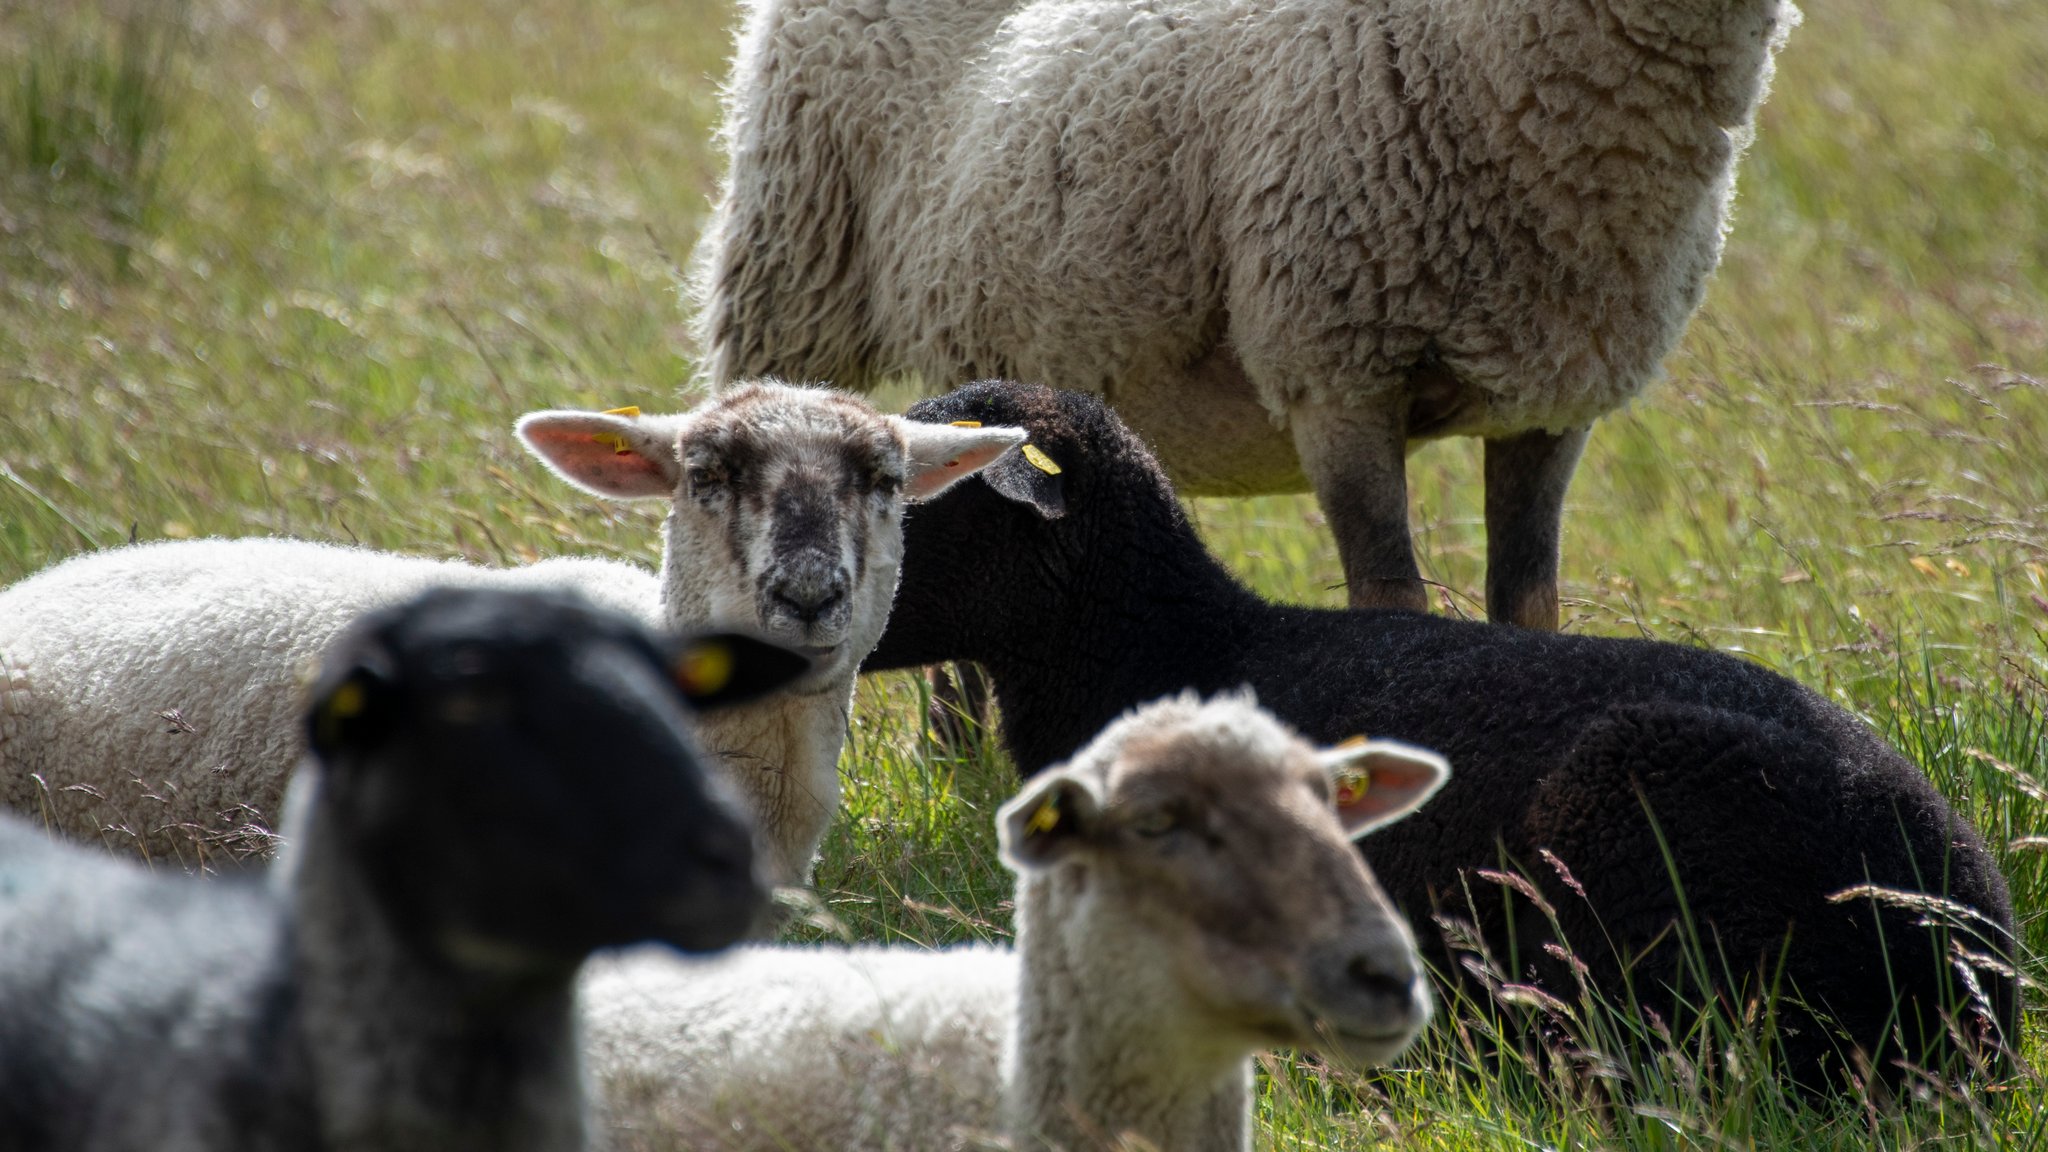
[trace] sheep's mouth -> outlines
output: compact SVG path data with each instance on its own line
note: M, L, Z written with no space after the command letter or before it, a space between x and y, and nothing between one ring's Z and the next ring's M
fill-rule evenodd
M783 688L781 694L799 697L807 697L838 690L849 673L842 658L848 649L845 644L815 645L801 645L784 642L789 649L802 655L811 662L810 670Z
M1362 1022L1341 1022L1319 1012L1305 1010L1293 1025L1298 1035L1293 1043L1343 1060L1365 1064L1380 1063L1392 1059L1420 1035L1427 1019L1410 1014L1405 1019L1375 1025Z
M1381 1029L1349 1028L1318 1019L1309 1033L1315 1038L1315 1047L1330 1056L1366 1064L1380 1063L1393 1059L1420 1035L1421 1027L1412 1023Z

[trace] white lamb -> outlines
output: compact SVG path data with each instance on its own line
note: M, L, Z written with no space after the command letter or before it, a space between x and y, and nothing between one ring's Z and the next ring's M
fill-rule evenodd
M148 544L77 557L0 592L0 800L57 830L155 856L235 856L266 849L285 782L302 752L303 671L350 618L437 585L519 589L571 589L655 625L749 627L806 652L814 668L789 691L729 711L701 733L763 826L763 872L773 883L801 883L837 802L836 764L858 661L879 638L897 577L902 502L934 494L1023 439L1015 430L931 426L880 415L862 401L827 391L763 384L735 389L679 417L549 411L524 418L519 433L552 466L577 483L615 495L671 499L661 577L627 564L569 557L506 570L299 541L255 539Z
M748 0L725 111L730 175L700 252L701 333L714 381L770 372L858 387L903 371L938 389L993 375L1103 394L1149 443L1184 493L1232 494L1314 488L1336 534L1353 604L1426 608L1408 532L1403 449L1419 439L1484 436L1491 617L1555 628L1558 517L1591 422L1640 392L1679 337L1720 254L1735 177L1779 45L1799 15L1789 0L1156 0Z
M1299 1045L1369 1062L1391 1059L1424 1027L1431 1002L1409 931L1384 897L1350 840L1413 810L1448 776L1440 757L1384 742L1315 750L1240 695L1202 702L1191 694L1156 702L1115 722L1071 761L1041 775L998 817L1004 861L1019 874L1016 951L974 947L937 952L898 948L753 948L701 963L641 953L587 969L582 991L588 1060L601 1085L609 1135L625 1149L949 1149L1004 1135L1015 1149L1102 1149L1133 1136L1170 1152L1240 1152L1249 1146L1250 1055L1269 1045Z

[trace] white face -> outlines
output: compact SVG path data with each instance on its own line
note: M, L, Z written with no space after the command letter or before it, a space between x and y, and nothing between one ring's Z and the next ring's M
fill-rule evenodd
M1389 1060L1413 1040L1430 1017L1430 994L1412 936L1353 847L1346 791L1332 777L1331 752L1318 752L1241 698L1202 704L1186 698L1161 702L1117 723L1066 765L1050 769L1003 811L1004 856L1021 871L1058 867L1068 860L1090 871L1089 898L1063 910L1098 938L1112 938L1124 965L1149 972L1204 1037L1231 1038L1247 1050L1279 1043L1306 1047L1368 1063ZM1442 779L1430 763L1416 768L1384 754L1344 758L1353 806L1377 791L1378 826L1412 810Z
M1022 431L923 425L880 414L856 398L821 389L759 384L734 388L682 417L641 417L635 414L539 413L520 421L521 439L568 480L608 496L669 498L663 577L664 612L671 627L745 627L810 656L815 667L790 689L798 693L822 691L848 681L884 630L901 560L904 503L931 495L985 465L1023 438Z
M750 628L811 658L814 667L794 690L818 691L849 678L886 623L901 557L906 460L903 445L881 417L835 404L707 413L687 427L677 444L682 476L667 523L665 584L671 625L707 622Z

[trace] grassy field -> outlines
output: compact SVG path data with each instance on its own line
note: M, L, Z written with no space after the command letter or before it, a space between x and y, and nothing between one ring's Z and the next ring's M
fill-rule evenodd
M507 435L513 417L538 406L681 406L691 356L677 284L718 170L710 137L731 12L713 0L82 0L78 7L0 0L0 584L82 550L136 539L277 532L505 563L570 550L653 560L657 511L595 504L545 477ZM1747 161L1728 258L1662 385L1598 428L1569 503L1564 570L1570 628L1736 650L1827 692L1901 744L1985 831L2012 879L2033 975L2048 969L2048 359L2048 7L2037 0L1808 0ZM1270 1057L1260 1142L1271 1147L1563 1148L2048 1146L2048 1098L2032 1075L1987 1098L1807 1110L1754 1076L1703 1069L1697 1048L1662 1061L1629 1108L1604 1107L1582 1067L1488 1060L1481 1023L1441 1034L1392 1073L1365 1079ZM1004 935L1008 886L993 860L991 817L1011 778L996 754L938 757L920 740L916 685L899 678L866 685L845 763L850 803L819 872L818 933L926 941ZM1195 508L1216 551L1269 596L1335 604L1340 570L1312 501L1280 497ZM1476 613L1483 561L1476 444L1449 442L1411 461L1418 542L1447 612ZM2034 1015L2026 1051L2040 1063L2048 1038Z

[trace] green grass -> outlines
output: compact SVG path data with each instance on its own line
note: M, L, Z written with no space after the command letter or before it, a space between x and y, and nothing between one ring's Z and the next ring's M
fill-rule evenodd
M653 559L658 511L595 504L545 477L506 434L517 413L542 406L682 405L691 354L676 288L718 167L710 136L731 13L697 0L385 0L315 6L279 1L0 3L0 582L90 547L161 537L279 532L497 562L571 550ZM1812 0L1786 51L1746 169L1728 257L1663 384L1598 428L1569 502L1564 579L1571 628L1736 650L1828 693L1899 743L1985 832L2011 878L2034 976L2047 946L2048 810L2048 72L2048 8L2033 0ZM1984 1108L1942 1096L1900 1107L1801 1108L1723 1049L1740 1037L1676 1038L1625 1104L1604 1095L1586 1049L1643 1018L1575 1004L1580 1029L1549 1049L1504 1048L1488 1019L1541 1008L1479 1005L1392 1071L1367 1078L1269 1057L1260 1141L1274 1147L1565 1148L2048 1146L2042 1085L2022 1078ZM989 749L945 759L921 743L919 687L898 677L864 686L846 763L848 810L828 842L810 932L923 942L1003 936L1010 885L993 860L991 817L1012 776ZM1218 553L1269 596L1334 605L1339 565L1312 501L1277 499L1200 503L1197 518ZM1475 444L1430 446L1410 462L1421 556L1448 612L1476 612L1484 562ZM2048 1038L2033 1015L2026 1053L2040 1064Z

